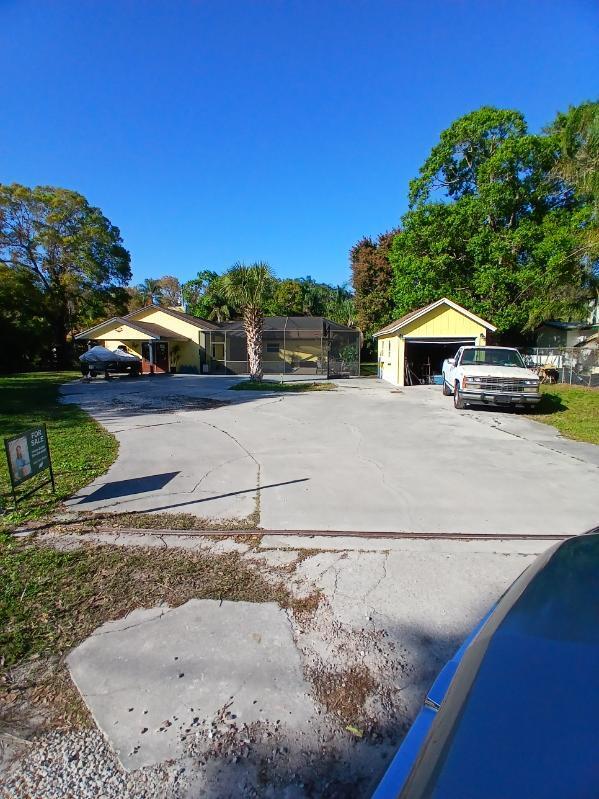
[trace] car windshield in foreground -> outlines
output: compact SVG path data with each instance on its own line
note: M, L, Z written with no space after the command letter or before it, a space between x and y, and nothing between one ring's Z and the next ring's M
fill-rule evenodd
M496 348L472 348L470 349L465 349L462 356L462 365L490 365L506 367L525 367L519 351Z

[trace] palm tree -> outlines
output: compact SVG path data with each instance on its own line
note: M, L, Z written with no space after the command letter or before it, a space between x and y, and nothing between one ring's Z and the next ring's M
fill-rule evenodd
M140 284L136 287L145 305L152 304L158 304L162 293L162 288L160 280L150 278L146 278L143 283Z
M211 283L209 292L206 292L212 304L212 309L208 315L208 319L220 323L230 319L234 311L234 307L228 299L223 279L222 277L217 277Z
M264 309L272 290L274 278L272 270L268 264L263 262L257 262L248 266L238 262L224 274L222 279L225 295L231 304L241 309L247 344L248 360L250 379L259 381L263 379L262 348Z

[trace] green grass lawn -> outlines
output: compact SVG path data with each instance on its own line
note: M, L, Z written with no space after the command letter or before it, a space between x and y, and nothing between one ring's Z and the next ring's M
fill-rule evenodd
M538 421L552 425L564 436L573 439L599 445L599 389L581 387L564 384L541 386L543 397L535 414L530 416Z
M74 551L59 551L29 539L18 540L0 531L0 714L0 732L6 720L10 731L11 708L20 706L23 701L42 705L52 724L86 724L87 714L80 697L68 677L64 656L106 621L123 617L138 607L154 607L161 603L176 607L193 598L253 602L275 602L284 607L308 611L318 603L318 595L296 601L281 582L275 583L255 570L236 553L213 553L86 545ZM13 675L14 666L26 669Z
M7 529L30 518L37 518L54 509L56 505L98 476L103 474L116 457L118 448L117 441L76 404L60 404L58 398L60 385L79 376L78 372L52 372L19 374L0 377L0 438L13 436L41 423L46 423L56 486L56 495L52 494L50 485L19 504L18 512L14 512L8 471L4 452L0 452L0 497L5 512L0 514L0 530ZM45 479L49 474L45 472L20 485L22 493Z
M332 383L328 382L281 382L265 380L259 381L246 380L232 386L230 390L243 391L267 391L290 392L325 391L335 390L336 386Z
M360 362L360 375L364 377L370 377L377 376L377 370L378 366L377 362Z

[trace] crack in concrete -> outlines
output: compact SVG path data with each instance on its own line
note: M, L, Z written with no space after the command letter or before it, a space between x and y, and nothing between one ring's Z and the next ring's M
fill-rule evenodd
M220 432L230 438L256 465L256 483L255 506L256 526L260 526L261 502L261 464L250 450L249 450L232 434L226 430L208 422L200 420L200 423L210 427Z
M123 627L119 627L115 629L107 630L103 631L99 630L93 632L89 637L92 638L117 633L136 628L153 621L159 620L178 608L166 608L161 610L160 614L149 618L143 619L130 625Z
M493 419L490 424L479 417L474 415L467 417L485 426L539 447L544 449L574 460L596 469L599 469L598 465L591 463L585 459L561 450L512 431L504 428L499 420Z
M170 422L141 425L133 425L129 427L118 429L110 431L115 434L117 433L126 432L133 430L137 430L161 426L165 426L177 424L181 424L181 420Z

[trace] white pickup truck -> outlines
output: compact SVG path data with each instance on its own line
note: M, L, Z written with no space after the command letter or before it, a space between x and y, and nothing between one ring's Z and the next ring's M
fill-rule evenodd
M477 404L535 406L540 400L539 379L536 373L526 367L518 350L513 348L464 346L459 349L455 357L445 360L442 367L443 379L443 393L448 396L453 394L455 407L462 410L466 404Z

